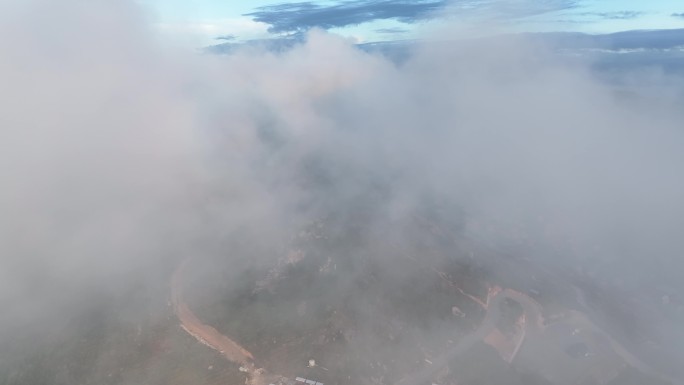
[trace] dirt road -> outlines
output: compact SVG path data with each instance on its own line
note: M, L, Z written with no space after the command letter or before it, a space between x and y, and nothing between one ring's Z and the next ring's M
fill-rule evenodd
M430 380L433 375L440 370L448 365L448 363L465 353L476 343L481 341L496 328L496 324L501 316L500 311L500 303L507 298L519 301L525 310L525 315L528 321L523 326L525 329L525 334L537 333L540 325L536 321L541 319L541 312L537 303L533 301L523 294L510 289L498 289L490 291L486 302L480 301L477 302L484 305L487 312L483 321L477 329L463 337L460 341L447 352L438 358L433 360L433 365L426 366L423 370L417 372L412 375L401 380L397 385L412 385L424 383ZM524 341L524 337L520 340L520 345ZM516 347L516 353L520 346Z
M252 371L254 367L253 362L254 358L252 354L233 340L217 331L216 329L209 325L204 324L189 308L183 300L182 292L183 286L182 278L184 271L189 263L189 259L187 259L179 265L173 275L171 286L171 299L174 311L181 323L181 327L188 333L202 343L219 352L227 359L243 366Z
M541 309L541 305L528 296L515 290L492 287L489 292L485 301L461 291L465 295L474 300L486 310L485 318L478 328L464 337L445 354L434 360L433 364L401 380L397 385L411 385L421 383L431 378L434 373L454 359L467 351L476 343L482 340L496 328L496 324L500 317L500 303L506 299L513 299L522 305L524 312L523 333L509 361L513 361L525 339L531 336L540 336L544 331L545 327ZM182 278L185 270L190 262L187 258L176 270L173 275L171 285L171 299L174 311L181 323L181 327L200 342L217 351L230 361L242 365L250 375L252 384L266 383L263 369L255 370L253 355L239 344L221 333L211 326L203 323L189 308L183 300L183 285ZM582 319L585 327L603 335L609 340L613 350L625 360L628 364L647 374L673 384L684 385L681 382L663 375L654 370L634 356L602 330L590 322L580 314L573 314L574 318ZM448 280L445 274L435 270L441 279Z

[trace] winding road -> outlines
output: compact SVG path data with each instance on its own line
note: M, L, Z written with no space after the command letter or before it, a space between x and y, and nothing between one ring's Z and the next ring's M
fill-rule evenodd
M540 309L538 304L527 296L523 294L510 289L493 288L490 291L486 302L478 302L485 306L486 312L485 318L479 327L474 331L461 338L458 343L437 359L433 359L433 365L428 366L410 376L403 379L396 384L399 385L413 385L425 383L431 379L433 375L446 366L450 362L466 352L477 343L481 341L494 330L501 315L500 308L500 304L507 298L517 301L522 305L525 313L526 320L536 320L539 322L525 322L524 327L524 331L525 335L542 332L538 329L543 321ZM520 348L517 346L516 351Z
M171 299L174 311L179 320L183 329L200 342L219 352L228 360L239 364L253 372L254 365L254 357L250 352L228 337L222 334L211 326L203 323L189 308L183 299L182 292L183 285L182 279L183 273L190 260L186 258L179 266L173 274L171 286Z
M501 303L508 298L517 302L523 307L523 331L508 362L512 362L526 338L537 337L541 338L545 328L541 305L527 295L511 289L503 289L495 286L490 288L485 301L461 291L476 302L486 310L485 318L477 329L460 339L458 343L441 356L432 360L432 364L413 374L400 380L396 385L415 385L427 382L440 370L450 362L466 352L478 342L482 341L496 329L497 323L501 317ZM230 338L222 334L211 326L203 323L189 308L183 299L183 274L190 260L186 259L178 267L172 276L171 289L171 299L174 311L180 321L182 328L200 342L215 350L230 361L241 365L251 378L250 383L256 385L261 383L264 378L264 369L255 369L253 354ZM634 356L608 334L589 321L581 313L571 312L570 316L585 327L606 337L614 351L627 363L645 374L676 385L684 385L682 382L661 374ZM444 273L431 269L437 272L440 278L448 280Z

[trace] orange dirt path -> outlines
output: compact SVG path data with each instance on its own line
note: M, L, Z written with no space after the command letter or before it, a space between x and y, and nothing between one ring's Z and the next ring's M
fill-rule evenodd
M252 370L254 357L250 352L228 337L222 334L211 326L203 323L189 308L183 300L182 293L182 274L189 260L185 260L179 266L173 274L171 286L171 299L174 311L181 323L181 327L189 334L202 343L222 354L225 358L231 361L248 367Z

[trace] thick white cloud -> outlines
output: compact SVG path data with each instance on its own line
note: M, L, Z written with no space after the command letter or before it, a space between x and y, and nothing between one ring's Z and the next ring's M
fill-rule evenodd
M343 39L313 30L306 43L280 55L247 48L228 57L203 56L159 47L149 25L134 6L124 1L72 1L54 3L47 1L2 5L0 35L3 58L0 62L0 211L0 294L6 322L14 323L59 311L64 290L119 290L142 276L154 277L168 256L195 253L218 247L225 235L240 229L258 245L282 243L302 223L367 198L380 186L384 198L377 201L379 221L407 216L429 196L462 208L467 229L473 237L505 245L513 232L521 232L533 244L564 251L535 256L560 268L583 263L593 270L612 263L614 273L635 285L676 281L676 272L681 271L684 185L681 176L683 135L677 90L659 95L616 93L582 65L569 65L537 45L516 39L467 45L436 44L417 47L411 59L401 66L358 50Z

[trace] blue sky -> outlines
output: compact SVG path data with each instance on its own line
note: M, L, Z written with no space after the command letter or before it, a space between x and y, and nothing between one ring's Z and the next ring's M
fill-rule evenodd
M441 25L477 20L487 20L511 31L576 31L592 33L604 33L635 29L684 28L684 1L680 0L481 0L352 0L287 2L268 0L138 0L150 11L156 27L174 38L198 45L216 44L218 36L234 36L236 41L273 37L304 31L311 27L318 26L361 42L412 38L425 32L438 31Z

